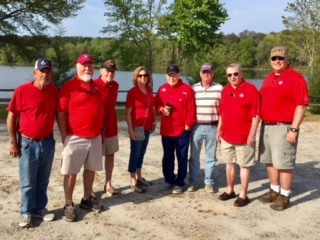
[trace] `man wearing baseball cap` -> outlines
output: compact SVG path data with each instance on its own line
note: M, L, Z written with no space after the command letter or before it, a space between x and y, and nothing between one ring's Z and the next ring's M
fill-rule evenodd
M54 214L47 212L46 207L48 201L47 192L55 149L55 141L53 137L53 128L58 106L58 89L51 82L54 74L52 68L52 64L50 60L46 58L40 58L35 63L35 68L33 72L34 78L32 82L19 86L15 91L8 107L7 127L10 139L10 155L15 158L19 156L19 173L21 192L21 203L22 207L20 211L21 216L20 227L32 227L32 217L40 218L45 221L50 221L54 219Z
M81 208L89 209L96 212L101 212L103 208L92 194L92 187L96 171L102 170L102 145L101 132L103 128L103 106L102 95L91 78L94 72L93 59L89 54L81 54L78 59L76 66L77 74L74 78L63 85L60 92L60 102L58 116L58 122L63 144L64 144L61 172L64 176L64 183L65 201L64 212L65 220L71 222L76 220L77 215L74 206L73 199L73 195L77 174L83 165L84 168L83 175L84 195L80 203Z
M161 116L161 120L160 133L162 137L162 144L164 153L162 161L162 167L164 176L165 184L162 189L167 190L173 188L172 193L175 194L180 194L183 192L184 180L187 174L188 154L188 150L190 139L190 132L196 121L196 109L194 91L190 86L182 82L180 78L180 70L178 66L174 65L171 65L167 68L166 73L167 83L160 87L156 96L156 113ZM178 170L176 176L174 172L175 168L175 162L174 156L176 152L178 164ZM167 107L169 104L170 108Z
M280 211L284 210L290 206L290 195L292 184L295 165L297 147L299 132L299 127L303 119L306 108L309 103L308 90L305 78L299 73L290 68L288 55L286 47L281 46L277 46L271 50L270 57L270 63L274 71L265 78L263 85L260 91L262 99L262 113L261 117L263 121L261 127L259 151L259 156L260 162L266 164L267 171L270 182L270 190L259 199L263 203L271 203L270 207L274 210Z
M112 174L114 166L114 159L115 153L119 151L118 129L116 109L117 98L118 96L119 84L114 80L117 68L115 60L107 60L101 65L100 72L100 77L94 81L101 92L103 96L104 112L106 117L104 119L104 138L103 150L105 157L105 179L104 190L108 196L115 197L119 197L119 193L112 185Z
M201 81L193 85L193 88L195 92L197 118L197 122L191 133L191 153L189 161L189 183L188 192L195 192L198 188L198 179L200 175L200 154L203 142L204 142L206 151L205 168L204 170L205 174L204 183L206 192L213 193L217 191L214 185L214 170L217 159L216 156L217 142L215 137L219 118L219 110L221 97L222 85L217 83L213 82L214 74L214 66L210 63L204 63L200 69L200 73Z

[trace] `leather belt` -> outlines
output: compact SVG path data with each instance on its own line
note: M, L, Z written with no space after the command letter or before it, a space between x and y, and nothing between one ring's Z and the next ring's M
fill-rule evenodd
M203 122L199 122L196 124L203 125L214 125L212 126L217 125L218 125L218 121L214 121L212 122L205 123Z
M44 138L36 139L38 138L32 138L25 135L22 135L21 133L21 138L26 139L24 140L28 140L31 141L29 140L38 141L43 141L53 136L52 135L51 133L49 136L48 136Z
M288 125L292 124L292 122L263 122L264 125Z

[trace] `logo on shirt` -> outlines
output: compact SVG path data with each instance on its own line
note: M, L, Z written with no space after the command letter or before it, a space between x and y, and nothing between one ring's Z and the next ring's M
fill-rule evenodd
M283 81L279 81L279 83L277 84L282 85L283 83Z
M239 96L243 98L244 96L244 94L242 92Z

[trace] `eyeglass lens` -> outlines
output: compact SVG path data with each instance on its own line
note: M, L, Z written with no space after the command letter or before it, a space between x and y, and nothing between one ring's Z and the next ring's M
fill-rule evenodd
M238 76L240 74L237 72L233 73L228 73L227 76L230 77L233 75L234 76Z

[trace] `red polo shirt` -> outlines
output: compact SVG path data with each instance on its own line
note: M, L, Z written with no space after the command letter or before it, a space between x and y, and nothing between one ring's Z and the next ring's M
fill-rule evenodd
M65 83L62 87L60 93L60 101L59 112L67 113L67 122L68 134L86 138L93 138L99 136L101 132L104 113L104 108L103 104L102 95L93 81L86 83L77 77Z
M35 139L39 139L47 137L53 132L54 121L58 106L58 90L54 84L50 84L44 89L39 89L33 85L35 83L33 82L19 86L14 93L10 103L7 109L15 115L20 117L18 124L18 132L24 135Z
M139 88L140 87L136 86L134 87L128 91L126 103L126 107L132 108L131 116L132 120L132 124L136 127L145 125L143 127L147 130L151 130L152 128L152 124L155 122L154 113L155 100L153 94L152 89L148 87L147 89L148 93L148 95L144 94Z
M260 91L262 98L262 120L266 122L292 122L294 117L295 108L299 105L309 105L309 96L307 84L305 78L299 73L288 67L280 76L276 76L274 72L268 75L265 79L262 87Z
M107 138L111 137L119 135L118 134L118 127L116 109L117 98L118 96L119 84L115 81L108 82L106 83L99 77L95 82L95 83L99 89L102 94L103 97L104 111L105 116L104 119L105 137Z
M248 137L252 123L252 118L260 115L260 111L261 105L259 92L253 84L249 83L244 80L237 88L233 88L230 84L225 87L222 92L220 111L221 119L222 117L221 134L222 138L227 142L233 144L247 144Z
M167 83L160 87L156 96L156 110L158 115L161 115L161 108L165 106L167 102L173 104L172 110L170 116L161 116L161 121L160 134L164 136L180 136L184 131L186 125L192 128L196 122L196 114L195 93L193 89L188 85L184 83L179 79L178 83L172 87Z

